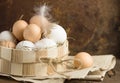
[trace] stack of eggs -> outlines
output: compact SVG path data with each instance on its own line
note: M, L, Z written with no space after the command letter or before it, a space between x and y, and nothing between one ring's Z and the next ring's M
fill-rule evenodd
M64 72L66 68L66 65L63 63L52 63L52 64L53 66L50 65L51 63L48 63L51 61L45 62L41 61L44 59L49 60L56 60L54 59L60 60L58 59L62 60L66 59L66 56L68 59L68 52L69 54L68 47L67 34L64 28L61 26L48 20L45 15L47 8L46 6L42 6L41 8L40 6L40 13L30 18L29 23L28 23L24 20L18 20L13 24L12 31L4 31L0 33L0 58L2 57L4 60L2 60L0 59L0 72L9 74L13 75L22 76L45 76L56 73L57 72ZM76 54L73 60L74 67L77 69L81 68L85 68L90 67L93 65L93 60L89 53L83 52L79 52L81 53ZM9 61L5 62L5 61L6 60L5 59Z
M18 49L21 50L30 50L28 51L34 50L45 49L53 47L58 47L60 45L64 44L67 39L67 34L64 28L61 26L48 20L49 19L45 16L48 8L46 7L48 6L42 5L44 6L40 7L40 13L30 18L29 23L28 23L24 20L18 20L14 23L12 28L12 32L8 31L4 31L0 33L0 45L5 47ZM48 57L54 58L56 56L52 57L52 55Z
M30 18L29 23L29 24L24 20L19 20L15 22L12 29L13 29L12 32L13 34L19 42L16 46L16 49L30 50L37 49L44 49L53 47L57 47L59 45L64 43L67 39L67 35L63 27L59 25L48 20L49 19L45 16L47 11L48 11L48 7L44 5L45 6L40 7L40 11L39 11L40 13ZM50 55L52 56L47 56L53 58L58 56L54 56Z
M24 20L18 20L13 24L12 31L4 31L0 33L0 46L10 48L12 49L11 57L10 57L9 61L11 61L11 63L10 74L14 75L23 76L32 76L41 75L45 75L49 74L54 73L52 69L49 65L45 63L41 63L41 57L44 58L54 59L62 57L66 55L68 55L68 49L67 34L64 28L61 26L48 20L44 14L43 10L46 10L47 8L45 5L39 8L41 13L33 16L32 18L31 16L29 23L28 23ZM55 68L58 69L64 70L61 65L60 63L58 67L58 65L54 65Z

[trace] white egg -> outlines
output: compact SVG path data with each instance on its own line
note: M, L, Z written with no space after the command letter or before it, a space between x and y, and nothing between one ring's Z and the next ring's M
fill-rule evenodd
M64 42L67 38L67 34L64 28L61 26L57 24L53 24L53 25L49 34L46 35L47 38L52 39L57 43L60 44L64 43Z
M43 38L45 39L42 39L38 41L35 43L35 47L38 49L48 48L53 47L57 47L57 44L52 40L47 38Z
M4 40L16 42L16 38L14 36L11 32L6 30L7 31L2 31L0 34L0 41L6 41Z
M34 49L35 47L34 43L33 43L30 41L23 41L19 42L16 46L16 49L25 50L30 50L30 51Z

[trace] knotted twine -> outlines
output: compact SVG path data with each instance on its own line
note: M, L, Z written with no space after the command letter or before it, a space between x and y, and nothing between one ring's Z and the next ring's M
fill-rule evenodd
M63 57L56 58L52 59L54 58L40 57L39 60L40 63L45 63L51 67L54 72L60 75L64 76L69 79L71 77L68 75L66 75L63 73L70 72L81 69L82 67L82 65L80 59L75 59L73 58L69 59L71 58L64 59L64 55ZM67 68L67 70L60 72L61 71L57 71L57 69L56 69L54 64L64 64ZM81 65L77 68L74 67L74 63L73 62L74 60L78 61L80 64ZM68 70L68 68L69 68L69 69Z

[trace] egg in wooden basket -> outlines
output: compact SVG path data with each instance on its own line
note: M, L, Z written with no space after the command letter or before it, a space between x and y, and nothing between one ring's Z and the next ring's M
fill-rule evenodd
M33 43L30 41L25 40L20 42L16 45L16 49L21 50L26 50L30 51L34 49L35 47L34 43Z
M23 32L24 30L27 26L28 25L26 21L22 20L20 20L16 21L13 25L12 32L16 38L20 41L22 41L24 39L23 36Z
M15 42L7 40L3 40L5 41L0 41L0 46L6 47L9 48L15 48L16 46Z
M41 36L41 29L35 24L29 24L25 29L23 33L23 35L24 39L32 42L36 42L36 41L40 40Z

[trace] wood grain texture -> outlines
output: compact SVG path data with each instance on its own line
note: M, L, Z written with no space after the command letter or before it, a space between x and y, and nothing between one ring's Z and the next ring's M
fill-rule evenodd
M119 83L120 82L120 78L119 78L120 77L120 59L117 59L117 63L114 70L115 71L115 75L114 75L110 77L108 75L107 73L103 81L67 80L64 83ZM18 82L8 77L3 77L3 76L0 76L0 83L8 83L9 82L9 83L21 83L21 82ZM28 83L28 82L25 82L25 83ZM22 82L23 83L23 82Z

